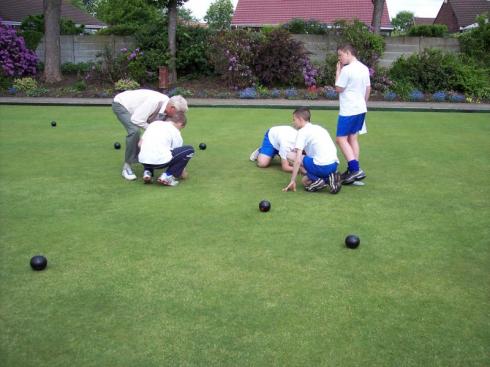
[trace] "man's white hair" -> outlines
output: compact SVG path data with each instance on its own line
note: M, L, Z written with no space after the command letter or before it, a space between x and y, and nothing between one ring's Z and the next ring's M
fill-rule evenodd
M174 106L177 111L184 112L184 113L188 111L188 105L186 100L180 95L175 95L177 96L173 96L169 99L169 103L173 106Z

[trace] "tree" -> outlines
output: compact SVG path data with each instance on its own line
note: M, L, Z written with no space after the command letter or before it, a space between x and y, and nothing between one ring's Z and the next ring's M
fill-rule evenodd
M401 11L393 18L391 22L395 30L399 32L404 32L408 31L408 29L414 25L414 15L412 12L408 11Z
M373 32L376 34L380 34L380 30L382 15L383 13L385 0L372 0L372 2L374 6L373 10L372 23Z
M176 52L177 48L176 43L176 35L178 12L178 7L189 0L152 0L152 2L165 9L166 9L168 17L168 38L169 52L170 54L168 66L169 68L169 84L175 84L177 80L176 63Z
M216 0L210 5L204 18L204 19L209 25L210 29L217 30L231 29L231 22L233 14L233 3L229 0Z
M61 8L61 0L43 0L43 7L45 26L45 49L44 72L44 78L47 83L55 83L61 81L62 77L60 63L60 30Z

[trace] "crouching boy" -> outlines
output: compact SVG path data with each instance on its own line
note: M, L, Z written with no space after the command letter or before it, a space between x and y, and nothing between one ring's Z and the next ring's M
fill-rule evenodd
M306 173L302 180L302 182L306 190L311 192L320 190L327 187L330 193L335 194L339 192L341 188L341 181L340 174L336 173L339 162L335 145L326 129L318 125L310 123L311 114L308 108L303 107L294 111L293 116L293 122L294 126L298 131L296 140L293 151L288 154L288 159L294 162L290 182L282 191L296 191L296 176L302 167ZM303 151L307 154L303 156Z
M297 131L290 126L275 126L266 131L261 147L257 149L251 154L250 159L252 161L256 161L258 167L265 168L269 166L275 155L279 155L281 162L281 169L287 172L292 172L292 167L287 159L287 155L292 149L296 139Z
M180 182L176 179L186 175L184 170L189 161L193 157L194 149L191 145L183 145L183 140L180 132L186 125L186 117L184 112L177 112L167 121L155 121L150 124L142 136L139 143L141 149L138 156L139 162L143 164L144 168L143 179L145 183L151 183L155 169L159 169L166 168L166 171L161 174L157 180L160 183L167 186L176 186Z

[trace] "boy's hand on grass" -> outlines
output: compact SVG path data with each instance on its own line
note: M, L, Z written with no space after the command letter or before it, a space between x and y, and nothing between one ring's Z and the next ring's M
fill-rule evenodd
M291 181L288 185L288 186L283 189L282 191L285 192L289 191L291 189L294 193L296 190L296 183L295 181Z

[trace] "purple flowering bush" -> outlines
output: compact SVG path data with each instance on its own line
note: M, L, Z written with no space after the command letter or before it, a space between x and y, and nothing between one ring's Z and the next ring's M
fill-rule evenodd
M229 87L236 89L241 89L255 84L256 80L252 68L255 59L256 51L261 35L256 32L251 32L243 30L237 30L233 31L225 31L214 34L210 39L210 46L208 49L208 54L210 62L214 69L223 79Z
M23 37L17 35L16 31L12 27L0 23L0 72L1 76L8 77L35 75L37 71L37 67L38 57L34 52L26 47Z
M303 76L306 87L316 86L317 82L318 70L311 64L311 62L308 57L304 56L302 60L303 68L302 67Z

